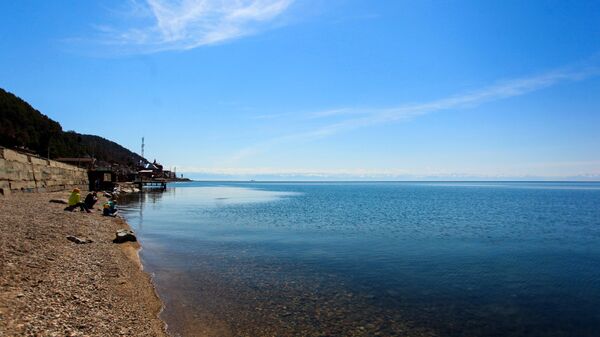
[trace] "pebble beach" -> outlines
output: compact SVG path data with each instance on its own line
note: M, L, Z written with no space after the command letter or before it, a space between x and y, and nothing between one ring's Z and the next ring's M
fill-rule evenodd
M112 242L118 229L129 229L128 224L121 218L102 217L100 209L104 198L100 198L92 213L63 211L65 205L49 201L53 199L67 199L69 192L50 193L17 193L0 198L0 336L166 336L165 325L158 317L163 305L156 294L149 275L143 271L138 255L139 244L135 242L116 244ZM67 240L68 235L89 241L81 244Z

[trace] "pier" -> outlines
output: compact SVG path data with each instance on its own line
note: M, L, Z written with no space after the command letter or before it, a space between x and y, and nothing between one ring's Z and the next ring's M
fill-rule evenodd
M153 179L145 180L141 179L143 180L137 180L133 182L140 190L144 188L144 187L151 188L159 188L163 190L165 190L167 186L167 181L164 179Z

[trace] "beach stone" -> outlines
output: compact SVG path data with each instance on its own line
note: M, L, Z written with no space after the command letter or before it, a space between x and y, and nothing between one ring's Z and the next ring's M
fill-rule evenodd
M84 239L74 236L67 236L67 238L68 240L78 244L84 244L91 243L94 242L90 239Z
M51 203L66 204L67 204L69 203L65 200L59 199L52 199L48 201Z
M133 231L126 229L121 229L116 232L116 238L112 241L115 243L121 243L129 241L135 242L137 239Z

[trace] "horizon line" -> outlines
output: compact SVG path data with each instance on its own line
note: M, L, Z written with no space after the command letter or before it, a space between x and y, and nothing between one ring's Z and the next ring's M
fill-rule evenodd
M218 179L214 180L206 179L191 179L188 181L182 181L168 182L171 183L202 182L245 182L268 183L362 183L366 182L371 183L387 183L400 182L404 183L433 182L437 183L452 182L456 183L465 182L500 182L507 183L511 182L518 183L600 183L600 179L596 180L546 180L516 180L512 179L508 180L267 180L245 179L224 179L226 180Z

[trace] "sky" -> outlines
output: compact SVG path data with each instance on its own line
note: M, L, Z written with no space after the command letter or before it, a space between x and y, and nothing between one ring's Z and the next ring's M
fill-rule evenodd
M69 130L106 137L138 153L144 136L146 157L195 179L331 180L600 180L600 1L545 1L309 0L216 0L42 1L0 1L0 87L19 96Z

